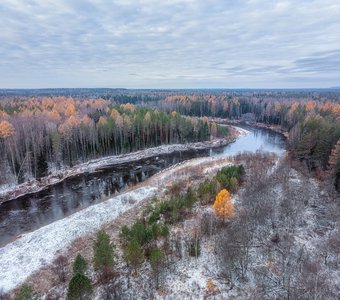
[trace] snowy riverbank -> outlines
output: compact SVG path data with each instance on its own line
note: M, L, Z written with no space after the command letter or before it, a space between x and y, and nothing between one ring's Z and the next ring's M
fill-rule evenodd
M182 144L177 144L163 145L138 151L131 153L105 157L88 161L77 165L71 168L65 168L52 173L52 174L39 180L31 180L30 182L26 182L19 185L6 185L0 186L0 203L28 194L38 192L63 181L68 178L73 177L86 172L93 172L96 170L105 166L126 163L165 154L170 154L174 152L179 152L195 150L200 150L219 147L226 145L235 141L237 137L243 133L242 129L230 125L230 135L225 138L217 138L210 141Z
M58 250L65 249L76 239L88 234L96 232L100 228L111 222L122 213L126 211L141 201L151 197L157 191L157 187L142 187L124 194L119 195L97 205L91 206L68 217L43 227L33 232L23 235L22 237L0 249L0 290L9 291L25 281L27 277L43 266L51 263L57 254Z

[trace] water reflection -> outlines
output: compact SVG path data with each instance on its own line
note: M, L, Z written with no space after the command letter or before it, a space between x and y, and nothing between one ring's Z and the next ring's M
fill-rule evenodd
M230 155L234 155L238 153L246 151L253 152L260 150L268 152L273 152L280 155L285 151L285 141L282 135L273 132L273 131L266 129L256 129L252 127L246 126L242 126L242 128L248 131L248 134L240 137L233 143L224 147L219 148L210 150L210 156Z

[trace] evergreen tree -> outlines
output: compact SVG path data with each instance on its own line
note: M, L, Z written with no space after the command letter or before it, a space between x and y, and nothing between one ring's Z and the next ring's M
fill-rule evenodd
M165 255L159 248L155 248L151 250L150 259L150 261L153 272L155 279L156 288L158 289L159 285L159 277L162 265L163 265L165 259Z
M34 291L33 287L27 284L23 284L20 288L19 292L15 295L14 300L37 300L39 299L39 295Z
M45 157L43 153L40 153L37 158L36 173L36 178L39 179L48 175L48 165Z
M81 254L78 254L73 264L73 273L74 275L78 273L80 274L84 274L87 268L87 264L84 258Z
M84 274L76 273L72 278L69 284L68 290L67 297L68 300L80 300L91 299L91 296L93 292L90 279L86 276Z
M94 246L94 268L99 272L100 272L103 277L106 277L111 273L114 262L113 251L113 246L110 242L109 235L105 232L100 230L97 234L97 239Z
M144 259L144 253L142 248L140 244L136 239L131 239L127 244L124 250L124 257L127 262L134 268L135 274L137 270L137 268L143 261Z

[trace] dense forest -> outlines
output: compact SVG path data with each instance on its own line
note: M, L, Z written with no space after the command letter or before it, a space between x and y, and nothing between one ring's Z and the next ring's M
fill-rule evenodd
M237 98L230 95L184 95L175 95L169 96L159 104L164 111L175 110L182 114L194 116L208 116L259 122L274 125L278 125L289 133L289 147L294 158L296 158L304 162L308 170L316 172L320 177L324 177L324 171L329 171L335 178L335 186L339 191L340 187L340 104L338 99L333 101L323 98L312 100L305 95L297 100L291 97L287 99L278 94L270 94L259 97L240 94Z
M118 105L112 101L100 99L88 99L76 100L70 97L49 97L25 98L14 99L3 99L0 103L0 134L1 168L7 172L2 172L1 184L12 181L20 183L33 177L40 178L47 175L49 171L83 162L93 158L130 152L163 144L192 142L210 139L210 133L217 134L216 124L209 124L207 119L184 117L175 112L167 113L159 111L135 106L129 103Z

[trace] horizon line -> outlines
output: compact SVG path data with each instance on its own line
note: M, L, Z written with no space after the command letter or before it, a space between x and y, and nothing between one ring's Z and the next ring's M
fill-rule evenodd
M41 87L37 88L33 87L25 88L20 87L14 88L10 88L0 87L0 91L21 90L54 90L63 89L67 90L74 89L87 89L91 90L98 89L124 90L310 90L333 89L340 89L340 86L331 86L329 87L274 87L268 88L270 87L241 87L237 88L237 87L233 88L229 87L183 87L179 88L171 87L166 88L164 87L123 87Z

